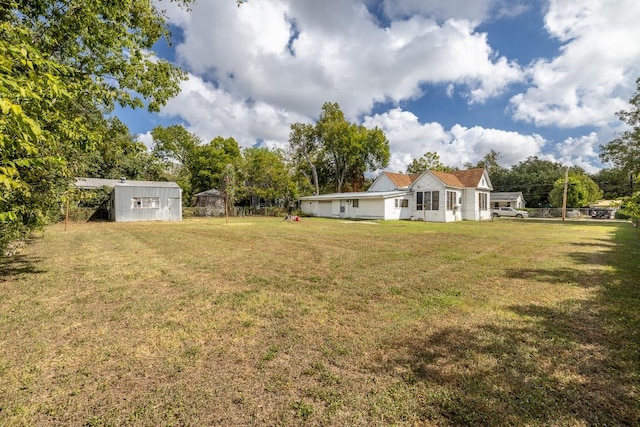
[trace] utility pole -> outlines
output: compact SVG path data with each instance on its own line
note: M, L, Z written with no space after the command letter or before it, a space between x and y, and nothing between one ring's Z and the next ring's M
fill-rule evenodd
M563 195L562 216L562 221L564 221L566 217L567 194L568 188L568 174L569 168L567 167L565 171L564 187L563 191Z

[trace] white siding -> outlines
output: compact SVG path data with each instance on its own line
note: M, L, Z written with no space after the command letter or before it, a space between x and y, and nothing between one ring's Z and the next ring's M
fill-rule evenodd
M386 174L382 173L374 182L371 186L367 191L369 192L373 192L392 191L397 189L395 184L390 180Z

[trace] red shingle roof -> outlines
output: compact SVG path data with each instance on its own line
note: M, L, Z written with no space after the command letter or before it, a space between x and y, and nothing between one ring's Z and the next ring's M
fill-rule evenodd
M484 173L485 169L481 168L474 168L476 169L461 170L450 172L454 174L465 187L478 187Z
M398 189L406 188L410 186L420 175L416 174L409 174L411 175L396 173L388 172L384 172L386 175L394 184Z

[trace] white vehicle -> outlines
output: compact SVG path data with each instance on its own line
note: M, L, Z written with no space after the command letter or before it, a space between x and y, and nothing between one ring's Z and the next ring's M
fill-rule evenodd
M524 218L528 218L528 212L520 210L517 210L511 207L501 207L493 210L493 217L507 217Z

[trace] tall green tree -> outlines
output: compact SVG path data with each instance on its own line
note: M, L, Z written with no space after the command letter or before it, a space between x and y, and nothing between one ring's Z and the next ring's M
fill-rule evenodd
M605 168L590 176L603 191L603 198L608 199L616 199L622 197L631 195L633 188L633 183L638 179L630 172L628 172L621 168L615 167L617 168Z
M179 90L179 81L186 76L180 69L154 55L151 48L160 37L170 37L164 14L152 0L87 1L81 0L43 0L17 1L7 0L0 4L0 223L3 246L9 239L21 237L53 215L70 186L73 177L81 168L80 162L87 158L81 152L90 151L102 140L102 129L95 115L109 113L117 104L134 108L143 107L155 111ZM181 5L187 5L190 1L182 0Z
M193 193L193 171L197 166L194 165L197 153L202 142L200 138L186 130L182 125L173 125L168 127L158 126L151 131L152 141L153 145L152 150L153 155L163 164L163 173L157 179L175 181L180 185L183 190L183 195L186 201L190 200Z
M270 150L267 148L248 148L243 151L244 156L243 175L245 180L244 189L245 195L250 198L266 202L267 204L280 206L291 205L297 198L297 190L292 179L289 168L285 161L283 154L279 151Z
M67 183L73 172L67 163L65 155L82 149L93 136L76 114L65 114L81 92L84 81L70 68L49 59L31 44L32 34L28 29L16 27L5 21L0 21L0 252L11 240L23 238L33 229L44 224L47 218L56 212L56 208L67 188ZM5 9L0 16L7 17Z
M341 192L346 177L349 172L355 170L360 171L381 169L387 165L390 157L389 142L380 128L368 129L363 126L350 123L346 120L342 111L337 103L325 103L316 126L318 138L332 166L335 178L336 191Z
M236 172L241 169L242 161L242 155L238 144L233 137L225 138L218 136L207 144L196 146L192 158L188 160L188 166L190 177L190 184L193 194L210 189L215 188L219 189L225 187L225 174L227 174L228 165L231 165Z
M156 168L160 166L160 161L150 153L145 145L137 140L135 136L131 134L127 126L117 118L111 118L104 121L104 131L102 137L96 144L94 150L82 153L84 157L78 161L79 167L76 175L93 178L104 178L117 179L122 177L134 180L156 180Z
M521 191L528 206L535 207L547 206L551 204L549 199L549 195L557 180L564 177L565 166L559 163L541 159L535 156L532 156L521 162L516 165L512 166L504 178L504 183L496 183L491 176L494 191Z
M289 141L289 156L293 165L298 173L304 175L309 182L313 185L315 195L320 195L320 185L318 173L318 163L323 154L317 137L317 133L314 125L306 123L293 123L290 128Z
M406 173L409 174L420 174L427 170L442 171L448 171L452 169L443 164L438 153L429 151L424 154L418 159L413 159L411 163L408 165Z
M569 173L568 178L566 206L570 208L577 208L584 207L601 199L603 193L595 182L586 174L574 171ZM564 178L560 178L554 182L554 186L549 195L549 198L552 204L559 207L563 205L564 193Z
M630 109L621 111L617 113L618 118L630 128L623 132L615 139L605 144L600 146L601 151L600 155L603 161L612 163L616 166L632 176L636 176L640 171L640 77L636 81L636 91L629 101Z

